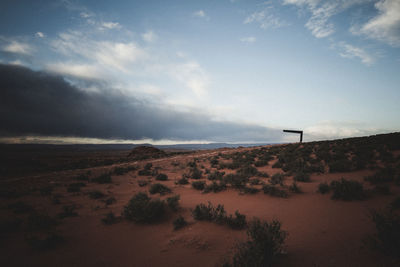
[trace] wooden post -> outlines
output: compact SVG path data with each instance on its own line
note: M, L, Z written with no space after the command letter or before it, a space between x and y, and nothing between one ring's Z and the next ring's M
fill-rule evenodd
M283 130L283 132L294 133L300 134L300 143L302 143L303 137L303 131L297 130Z

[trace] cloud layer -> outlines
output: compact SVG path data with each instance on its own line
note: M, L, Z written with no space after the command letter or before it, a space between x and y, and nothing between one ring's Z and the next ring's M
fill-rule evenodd
M95 92L84 91L66 82L62 77L41 72L35 72L27 68L1 64L0 69L0 114L1 136L41 135L46 136L64 136L102 138L133 139L138 140L147 138L151 139L227 141L233 142L242 141L263 142L281 140L281 131L255 125L244 125L237 123L214 121L206 115L196 113L176 111L169 107L161 107L125 95L114 90L105 90L101 88Z

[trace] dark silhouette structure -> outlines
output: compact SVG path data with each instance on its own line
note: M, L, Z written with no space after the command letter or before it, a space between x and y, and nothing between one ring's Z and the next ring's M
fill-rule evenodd
M300 134L300 143L302 143L303 137L303 131L297 130L283 130L283 132L294 133Z

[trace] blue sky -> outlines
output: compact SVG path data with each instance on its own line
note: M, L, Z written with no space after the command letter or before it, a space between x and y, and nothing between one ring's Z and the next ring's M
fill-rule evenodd
M320 1L316 0L249 1L237 0L181 1L3 1L0 11L0 62L9 65L19 65L37 71L60 75L71 85L88 94L119 94L152 107L160 107L175 114L192 114L205 118L195 126L215 127L216 123L254 127L262 130L251 130L240 136L232 134L232 127L225 133L197 135L195 139L178 132L168 135L142 134L101 136L101 139L147 140L154 143L199 142L217 141L234 142L291 141L297 138L280 133L285 128L301 129L305 130L305 141L400 131L400 5L400 0L341 0ZM2 139L31 136L48 138L40 129L8 134L6 129ZM99 138L83 134L57 133L58 138Z

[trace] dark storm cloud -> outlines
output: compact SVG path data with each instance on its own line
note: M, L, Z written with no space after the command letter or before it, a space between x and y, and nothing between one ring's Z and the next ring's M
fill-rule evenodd
M235 141L276 141L281 139L280 131L254 125L244 125L228 122L216 122L206 115L183 112L158 107L154 104L143 102L137 99L117 93L113 90L102 90L98 92L87 92L69 84L61 77L42 72L36 72L24 67L0 64L0 136L42 135L47 136L62 136L133 139L151 138L155 140L161 139L184 140Z

